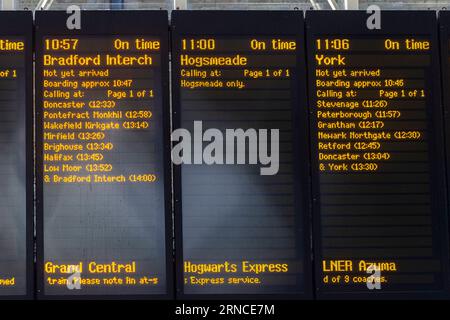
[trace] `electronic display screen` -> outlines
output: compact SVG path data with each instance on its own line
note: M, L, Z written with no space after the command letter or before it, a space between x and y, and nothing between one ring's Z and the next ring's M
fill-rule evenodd
M209 297L269 296L303 298L311 295L311 282L309 229L307 121L304 23L302 14L298 12L191 11L187 12L172 11L173 106L175 130L172 139L174 144L172 158L179 154L181 165L174 168L177 266L177 292L179 296Z
M32 154L31 150L32 122L32 18L31 12L0 12L0 165L0 297L21 297L33 294L30 291L33 286L33 260L32 200Z
M440 106L438 41L435 12L397 12L381 11L379 30L367 28L377 25L366 12L306 12L306 23L308 44L309 104L311 119L311 155L313 186L313 215L316 282L319 297L373 297L423 296L424 292L430 297L442 295L445 290L443 278L447 271L448 244L444 241L446 232L445 186L443 160L442 111Z
M38 221L38 234L39 294L43 296L109 296L113 295L167 297L171 292L172 264L170 211L170 177L167 141L169 108L168 99L168 19L166 11L95 12L81 11L81 29L68 30L66 26L68 15L64 12L36 12L36 77L37 141Z
M450 103L450 32L450 14L444 11L439 11L439 21L441 57L441 70L442 88L441 88L444 112L444 124L445 122L444 132L446 151L447 184L448 187L449 175L448 171L450 167L450 121L449 117ZM447 198L449 200L450 190L447 186ZM447 203L447 220L449 211L448 202ZM446 280L450 280L450 274Z

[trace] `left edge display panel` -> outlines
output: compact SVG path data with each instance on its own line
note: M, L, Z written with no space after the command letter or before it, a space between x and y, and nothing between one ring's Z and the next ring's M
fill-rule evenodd
M173 271L171 219L169 122L168 15L166 11L81 11L79 29L68 30L67 25L69 15L62 11L36 12L36 138L37 220L37 297L45 299L77 298L138 299L171 299L173 294Z
M33 23L31 11L0 11L0 165L0 299L32 299L34 294L33 229L33 150L32 142L33 126L32 96L33 92L32 74L33 70L32 41Z

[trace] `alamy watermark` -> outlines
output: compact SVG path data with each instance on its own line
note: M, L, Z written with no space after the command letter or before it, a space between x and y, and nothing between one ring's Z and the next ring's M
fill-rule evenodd
M225 133L217 128L210 128L203 131L203 125L202 121L193 121L193 137L189 130L182 128L174 130L171 136L171 142L179 142L172 148L172 161L175 165L188 164L226 165L243 164L261 165L260 171L260 175L274 175L278 173L279 169L279 129L257 129L250 128L245 130L240 128L234 129L224 129Z
M69 15L66 21L66 25L67 29L72 30L80 30L81 28L81 8L76 5L72 5L67 7L66 12Z
M367 8L366 13L370 15L369 16L366 21L366 25L367 29L372 30L380 30L381 28L381 8L377 5L371 5Z
M66 285L67 289L72 290L80 290L81 288L81 271L78 265L70 265L69 268L69 273L71 273L71 275L67 278Z
M380 290L381 288L381 270L376 264L372 264L367 268L366 273L370 274L371 275L366 278L366 285L369 290Z

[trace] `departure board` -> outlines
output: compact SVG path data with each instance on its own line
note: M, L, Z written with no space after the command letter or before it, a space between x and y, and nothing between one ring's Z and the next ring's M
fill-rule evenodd
M174 129L172 158L175 164L174 173L177 267L177 294L181 297L211 298L228 297L287 297L297 299L311 296L311 278L309 232L307 121L303 15L298 12L191 11L187 12L172 11L172 40Z
M441 297L447 286L444 281L448 266L448 245L445 241L447 229L446 222L444 169L443 164L442 117L440 104L438 43L435 12L382 12L381 29L367 29L369 15L364 12L307 12L306 19L308 44L309 102L311 121L311 141L312 155L314 236L316 283L319 297L347 297L351 298L388 297Z
M0 299L32 297L33 279L33 234L32 217L33 211L32 204L33 194L32 185L33 181L32 156L32 20L32 12L0 12Z
M170 165L168 125L169 110L168 97L168 17L166 11L124 12L104 12L82 11L80 29L69 30L65 27L68 16L65 12L36 12L36 77L38 216L38 293L41 297L76 296L124 296L158 298L168 297L171 293L172 263L170 208Z
M448 184L450 176L448 171L450 167L450 90L449 92L450 85L450 13L443 11L439 11L439 19L441 58L442 91L442 95L444 112L444 120L445 126L444 130L445 134L446 158L447 180L447 199L449 199L450 191ZM449 217L450 212L448 202L447 203L447 221ZM447 276L447 281L450 281L450 273Z

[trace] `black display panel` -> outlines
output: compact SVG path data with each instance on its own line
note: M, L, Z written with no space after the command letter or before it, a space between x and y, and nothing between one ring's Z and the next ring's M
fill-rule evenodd
M444 280L448 270L448 252L446 218L446 199L443 157L442 113L440 102L439 54L435 12L401 12L381 11L381 29L369 30L366 26L369 15L364 12L307 12L306 17L308 46L309 89L311 121L311 147L313 186L313 219L316 284L319 298L398 298L405 297L435 298L444 296L447 286Z
M312 283L309 232L307 121L304 22L302 12L228 11L172 11L173 106L174 128L183 128L186 135L174 133L174 147L172 156L185 155L183 165L174 167L177 294L183 298L232 298L264 297L300 299L310 297ZM232 133L237 128L250 135L240 141L243 148L238 156L238 139ZM274 158L265 165L255 159L265 149ZM192 146L191 150L179 147L184 142ZM279 166L275 169L275 155L279 155ZM262 174L263 168L271 168L268 175ZM278 140L272 137L276 129L279 134ZM279 152L275 150L276 140L279 144ZM266 129L267 136L259 135Z
M135 11L119 12L81 11L81 30L66 29L66 12L36 12L36 55L37 166L38 276L38 295L45 298L66 297L100 297L169 298L172 293L172 250L170 179L169 129L168 78L168 17L165 11Z
M441 61L442 96L444 112L444 132L446 151L447 188L447 199L449 199L449 194L450 190L448 186L450 181L449 177L450 159L450 111L450 55L450 13L445 11L439 11L439 23L441 51ZM448 201L447 203L447 212L450 212ZM450 273L446 279L450 282ZM447 215L447 221L448 219L448 213Z
M0 165L0 299L33 297L33 227L32 222L33 202L32 125L32 17L31 12L9 12L1 11L0 16Z

